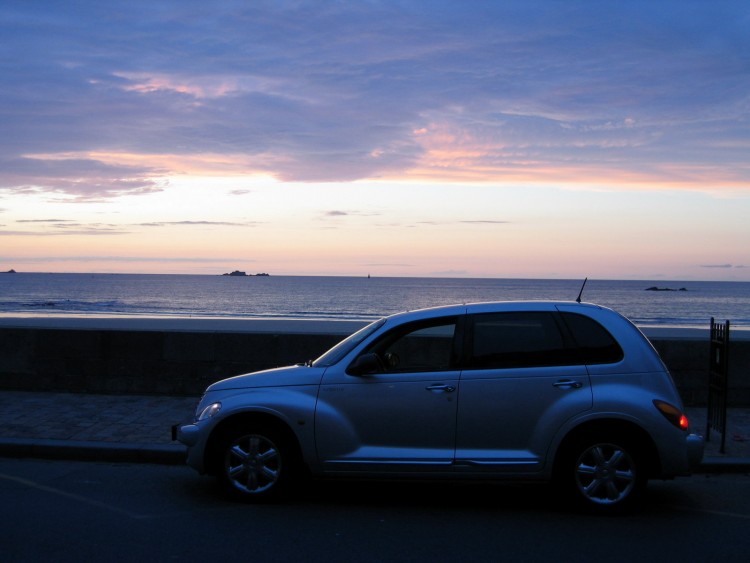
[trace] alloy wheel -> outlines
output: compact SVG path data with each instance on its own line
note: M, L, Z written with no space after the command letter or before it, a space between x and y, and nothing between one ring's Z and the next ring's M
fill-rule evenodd
M232 440L225 451L224 470L229 483L240 492L247 495L258 495L270 491L278 482L281 474L282 462L280 451L272 441L263 435L251 434L238 437Z
M623 448L615 444L599 443L590 446L584 450L578 458L575 467L575 482L580 493L589 501L601 505L613 505L622 502L632 494L636 486L638 477L636 465L631 455Z

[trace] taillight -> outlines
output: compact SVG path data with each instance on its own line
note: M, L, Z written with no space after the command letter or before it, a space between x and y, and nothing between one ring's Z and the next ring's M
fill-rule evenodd
M659 400L654 400L653 403L655 406L673 425L682 430L687 430L689 427L689 422L686 415L676 407L666 402Z

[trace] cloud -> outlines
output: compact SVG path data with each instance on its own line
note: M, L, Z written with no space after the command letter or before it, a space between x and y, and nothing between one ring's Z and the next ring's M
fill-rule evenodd
M392 267L403 268L410 268L414 267L414 264L404 263L394 263L384 262L382 263L369 263L363 264L363 267L374 268L388 268Z
M340 210L330 210L322 214L326 218L351 217L376 217L382 215L382 213L373 211L364 211L352 210L348 211Z
M500 225L512 223L510 221L500 220L461 220L451 221L447 220L441 221L431 220L433 221L421 221L417 224L424 225L431 225L436 226L456 224L483 225Z
M112 235L131 234L136 227L159 228L175 226L198 227L255 227L260 223L254 222L238 222L195 220L171 221L160 221L139 223L130 225L97 223L82 223L70 220L60 219L20 219L15 222L19 224L38 225L45 227L53 227L42 230L23 231L17 230L0 230L0 236L45 236L68 235Z
M17 221L19 223L69 223L72 221L65 219L22 219Z
M743 268L746 266L740 265L735 265L727 263L728 264L711 264L701 265L700 267L704 268L713 269L728 269L739 268Z
M165 221L141 223L138 226L153 227L178 226L237 226L244 227L257 225L259 223L253 222L236 222L214 221L192 221L187 220L183 221Z
M0 229L0 236L22 236L26 237L51 236L61 236L84 235L88 236L101 235L125 235L131 232L120 228L106 227L94 227L90 227L71 229L60 229L40 231L20 231L4 230Z
M76 3L76 10L60 3L4 3L0 10L4 28L0 104L4 132L0 142L0 188L21 193L56 192L86 201L159 191L165 178L195 166L205 154L225 157L211 166L242 174L267 173L281 180L311 182L402 177L420 177L486 181L594 178L703 184L716 181L746 185L749 179L746 91L750 90L748 10L744 4L693 4L685 11L681 1L612 3L520 1L489 3L414 2L318 3L296 2L207 4L199 1L101 4L92 0ZM129 167L118 163L117 155L129 155Z
M256 260L244 258L240 259L219 257L215 258L199 257L192 257L186 258L161 256L157 257L153 256L127 256L87 255L71 255L69 256L14 257L11 258L0 256L0 260L10 263L33 264L53 263L57 262L68 263L80 262L85 263L136 263L140 262L149 263L176 263L180 264L191 263L199 264L203 263L212 264L240 263L238 262L251 263Z
M462 221L458 221L461 223L468 224L509 224L510 222L511 221L495 220L466 220Z
M448 269L450 270L435 271L430 273L430 275L441 277L445 276L446 277L460 276L467 275L469 272L466 270L462 270Z
M43 192L65 193L74 196L76 201L87 201L105 199L126 194L143 194L161 191L162 187L152 177L160 174L155 169L110 165L103 162L91 159L62 158L54 156L47 157L21 157L4 160L0 156L0 187L16 192L38 193Z
M41 226L42 230L38 229L32 230L0 230L0 236L49 236L92 235L119 235L130 234L131 231L122 225L107 223L83 223L71 220L52 218L43 218L41 219L19 219L14 222L18 224L27 225Z

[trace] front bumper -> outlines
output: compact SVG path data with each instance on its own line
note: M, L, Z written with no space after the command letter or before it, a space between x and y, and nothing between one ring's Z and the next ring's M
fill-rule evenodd
M192 423L183 423L185 422L176 424L171 426L171 436L173 441L177 441L189 447L193 446L198 442L199 436L199 430L198 426Z
M182 422L171 426L172 441L177 441L187 446L186 459L187 465L202 474L205 472L204 463L204 450L206 446L207 435L205 432L205 424L203 428L197 423L193 422Z

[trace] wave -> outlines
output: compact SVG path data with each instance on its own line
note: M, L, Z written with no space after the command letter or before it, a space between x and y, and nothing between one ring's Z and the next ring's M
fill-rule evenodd
M235 318L372 320L395 312L439 305L477 301L536 299L573 300L578 292L581 283L569 280L522 280L423 278L371 278L270 276L261 283L231 284L222 276L38 274L21 274L0 277L0 314L48 315L83 314L170 316L184 317L195 316ZM721 322L728 318L734 326L750 326L750 282L674 282L590 280L583 298L619 311L639 325L707 326L712 316ZM643 290L653 285L688 288L686 292L651 292Z
M50 309L56 311L89 311L114 310L128 308L118 301L101 301L95 302L64 299L65 300L47 300L31 301L9 302L5 301L0 303L0 311L7 312L22 312L28 309L37 310Z

